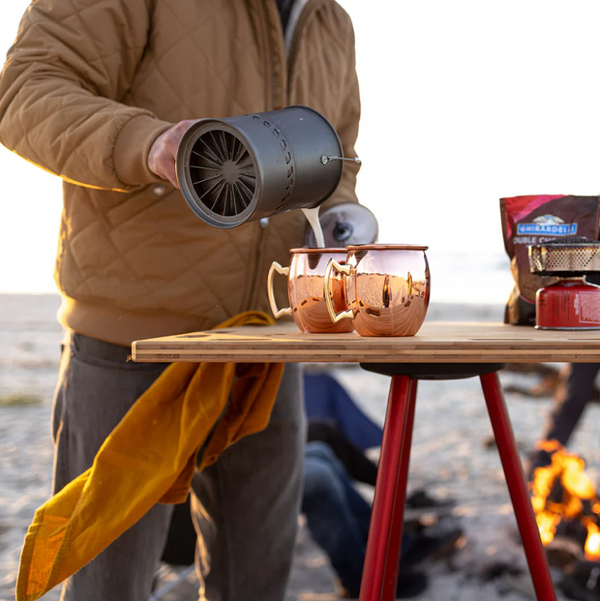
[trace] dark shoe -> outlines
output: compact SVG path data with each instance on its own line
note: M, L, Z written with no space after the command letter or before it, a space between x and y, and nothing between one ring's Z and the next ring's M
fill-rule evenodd
M426 590L428 585L428 581L427 577L424 573L401 568L399 572L397 586L396 598L400 599L416 597ZM340 598L349 599L354 599L358 600L359 596L359 591L349 591L343 588L340 583L337 587L337 593Z
M407 567L412 567L428 559L434 559L446 556L454 552L456 544L464 534L462 528L456 528L438 535L423 534L414 539L414 540L402 558L402 566Z
M424 573L401 568L398 578L396 597L400 599L411 598L419 595L427 589L428 583L427 577Z
M409 495L406 501L406 507L412 509L437 509L446 508L454 506L454 500L438 500L428 495L426 491L419 489Z
M424 515L432 515L441 517L450 515L454 509L455 503L452 499L436 499L420 488L408 496L405 507L405 520L418 519Z

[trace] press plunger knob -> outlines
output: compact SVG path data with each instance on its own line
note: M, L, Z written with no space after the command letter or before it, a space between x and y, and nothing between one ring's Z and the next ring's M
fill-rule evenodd
M336 223L333 231L333 235L334 239L338 242L344 242L349 239L352 235L354 229L351 224L347 223Z

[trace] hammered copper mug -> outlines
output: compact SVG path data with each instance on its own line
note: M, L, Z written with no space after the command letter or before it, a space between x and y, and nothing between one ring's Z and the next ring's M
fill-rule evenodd
M324 280L324 291L331 320L340 324L347 320L353 322L355 330L362 336L412 336L416 334L425 320L430 297L430 273L426 253L427 246L374 244L347 247L346 266L333 259L329 261ZM336 309L332 296L334 292L332 285L339 274L342 274L347 306L343 311Z
M345 262L346 250L341 248L300 248L290 250L291 260L289 267L283 267L277 262L273 262L268 274L268 296L272 311L276 319L290 314L301 331L308 333L339 333L350 332L354 329L351 321L343 321L335 323L331 320L324 296L324 276L329 260L336 260L336 265ZM273 281L275 272L288 277L288 297L290 306L279 310L274 296ZM337 310L343 310L346 305L343 288L340 276L332 275L330 281L331 304Z

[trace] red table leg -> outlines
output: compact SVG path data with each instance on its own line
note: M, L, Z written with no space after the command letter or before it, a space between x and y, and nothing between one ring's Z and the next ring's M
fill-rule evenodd
M407 484L409 471L410 457L418 381L411 380L409 395L409 404L401 451L401 463L397 481L391 528L384 575L382 599L396 599L396 593L401 550L404 514L406 501Z
M385 422L377 480L360 594L360 601L391 601L395 596L395 589L391 597L383 597L384 578L387 574L386 565L389 549L398 554L402 530L402 520L400 520L399 528L392 530L393 514L396 503L397 491L404 491L401 496L405 496L406 484L406 474L404 474L404 481L400 481L404 463L401 459L411 402L411 379L406 376L393 376L392 379ZM408 458L405 459L406 471L408 470ZM391 563L389 572L394 571ZM397 577L397 566L396 573L393 577Z
M541 541L516 444L497 373L495 372L480 376L489 414L517 521L534 587L538 601L556 601L556 596L544 550Z

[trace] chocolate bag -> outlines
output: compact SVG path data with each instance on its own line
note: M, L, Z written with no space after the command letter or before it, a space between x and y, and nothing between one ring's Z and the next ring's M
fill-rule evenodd
M543 277L532 274L529 267L528 246L543 243L558 237L573 236L584 236L594 240L598 240L599 226L600 200L598 196L545 195L500 198L501 218L505 248L511 260L511 270L515 285L507 303L505 314L505 323L516 325L535 325L535 297L538 289L556 282L557 278Z

